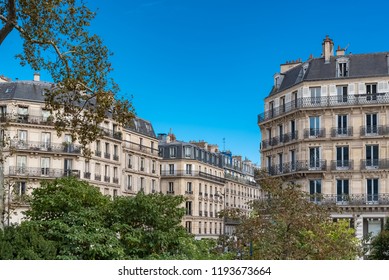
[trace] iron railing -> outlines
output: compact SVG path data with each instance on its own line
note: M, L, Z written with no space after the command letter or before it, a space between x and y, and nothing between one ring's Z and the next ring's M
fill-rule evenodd
M282 175L292 173L305 171L316 172L321 172L326 171L327 167L326 162L326 160L309 160L305 161L302 161L288 162L281 164L274 165L268 168L266 168L267 173L270 175Z
M335 127L331 128L331 137L340 137L353 136L353 127Z
M354 164L353 160L334 160L332 161L331 162L331 170L337 170L341 171L348 170L353 170Z
M355 194L316 194L310 196L310 200L318 204L327 205L349 206L372 205L389 205L389 193L363 194Z
M78 170L63 169L59 169L40 167L26 167L10 166L8 175L10 176L31 177L56 178L63 177L68 177L73 176L79 178L80 176L80 171Z
M68 143L62 143L42 142L30 141L13 139L10 143L10 147L17 150L39 151L50 152L63 153L67 153L80 154L81 152L81 146L79 145Z
M389 93L378 93L376 94L368 94L350 95L345 98L337 96L309 97L298 98L282 105L271 109L259 114L258 117L258 124L263 122L285 114L297 110L304 108L313 108L336 107L355 106L366 105L389 104Z
M383 169L388 169L389 167L389 160L387 159L369 159L367 160L361 160L361 170L366 170Z
M261 149L266 149L270 147L288 143L295 140L298 140L298 131L288 133L280 135L282 136L277 136L267 140L262 140L261 145Z
M325 128L316 129L312 128L307 128L309 129L304 129L304 138L322 138L326 136L326 132Z
M176 170L172 171L168 170L165 170L161 172L161 176L164 177L200 177L211 180L223 183L225 182L225 178L216 176L200 171L194 171L188 172L185 170Z

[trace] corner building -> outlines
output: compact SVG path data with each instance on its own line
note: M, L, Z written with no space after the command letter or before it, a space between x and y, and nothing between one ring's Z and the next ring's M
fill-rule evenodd
M265 112L258 115L258 124L263 138L260 145L261 165L272 176L282 177L286 181L302 185L304 190L309 193L313 202L329 206L338 205L343 213L332 213L334 219L345 218L350 220L350 226L355 227L357 236L361 238L370 232L374 235L383 229L384 222L389 214L389 52L362 54L346 54L344 49L339 48L334 52L334 42L327 35L322 44L322 58L310 58L304 62L300 60L287 62L281 65L281 71L274 75L274 84L270 93L265 99Z
M184 196L186 200L183 205L186 211L183 221L183 226L198 238L216 238L221 234L234 235L236 221L221 218L218 213L224 209L237 208L247 215L250 210L246 202L259 198L259 188L254 179L254 165L248 160L242 161L240 157L235 157L229 152L219 152L217 145L211 145L204 141L178 142L173 134L159 134L159 154L162 158L161 163L161 191L167 194Z
M23 216L20 212L29 208L24 198L28 194L35 188L40 187L40 181L69 176L74 176L87 181L96 186L102 193L113 197L123 195L134 195L141 190L147 193L159 192L160 177L159 170L160 159L158 155L158 142L151 123L140 118L134 118L132 127L121 127L111 119L107 118L101 125L103 136L89 146L93 153L91 158L83 157L81 147L78 143L73 141L67 132L58 137L53 125L53 117L45 110L44 95L45 89L49 88L52 84L39 81L39 76L35 75L33 81L10 81L4 78L0 80L0 123L3 139L8 139L9 144L3 148L3 154L6 158L4 165L6 199L5 204L10 213L6 223L20 222Z

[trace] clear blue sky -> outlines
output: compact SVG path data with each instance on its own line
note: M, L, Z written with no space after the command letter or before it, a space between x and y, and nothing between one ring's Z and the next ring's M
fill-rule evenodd
M98 12L91 29L103 38L105 43L113 52L112 62L115 70L111 76L119 83L122 96L134 96L134 106L139 117L152 121L156 133L167 133L171 128L179 140L205 140L224 149L223 138L225 138L225 148L259 163L259 149L260 135L257 123L257 114L263 111L263 100L271 89L274 74L279 71L279 64L300 58L305 62L311 53L316 57L320 57L322 41L327 34L333 39L336 47L349 45L347 52L362 53L389 51L389 43L387 13L389 5L387 1L296 1L214 0L128 0L124 1L86 0L87 5ZM32 70L20 67L13 57L20 48L15 32L0 48L0 73L13 79L18 78L23 80L32 78ZM42 80L51 79L42 73Z

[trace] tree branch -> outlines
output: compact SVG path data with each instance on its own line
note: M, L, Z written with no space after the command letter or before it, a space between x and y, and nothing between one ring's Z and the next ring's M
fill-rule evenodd
M14 28L16 24L16 13L15 0L8 0L7 8L8 12L8 18L3 15L0 15L0 18L5 24L1 30L0 31L0 46L2 43L9 34Z

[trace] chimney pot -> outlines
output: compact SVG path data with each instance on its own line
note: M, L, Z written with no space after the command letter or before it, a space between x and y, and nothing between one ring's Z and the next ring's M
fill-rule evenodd
M40 74L38 73L34 73L33 78L34 81L40 81Z

